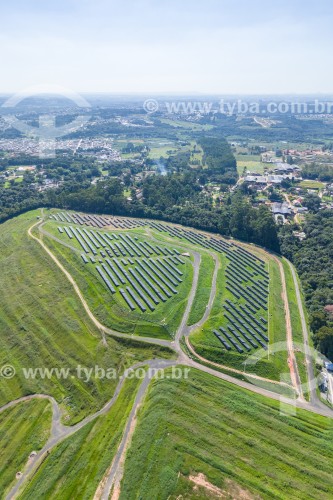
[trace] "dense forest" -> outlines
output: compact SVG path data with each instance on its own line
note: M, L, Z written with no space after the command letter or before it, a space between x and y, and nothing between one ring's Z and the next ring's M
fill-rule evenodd
M313 179L325 182L333 182L333 169L331 165L327 165L313 163L305 165L302 169L302 174L304 178L309 179Z
M147 178L143 185L144 201L136 200L134 195L132 202L128 202L123 195L123 188L118 179L109 179L101 181L96 185L83 190L63 190L53 195L53 199L49 200L50 206L57 206L64 208L122 215L160 219L210 231L261 245L275 251L279 251L279 244L276 227L271 214L267 207L262 207L258 210L252 207L241 193L236 193L228 198L223 206L215 206L201 195L193 177L191 182L191 174L174 175L162 177L158 176Z
M235 184L238 178L237 169L237 163L229 144L224 138L211 137L201 138L200 143L204 153L203 162L207 166L207 170L205 172L210 178L216 182L227 184Z
M24 182L9 188L0 188L0 217L1 221L27 210L42 206L56 207L90 212L151 218L173 222L255 243L275 251L279 251L279 244L276 227L269 209L264 206L259 209L253 208L242 193L238 192L227 197L223 205L214 205L211 200L202 193L194 173L166 175L148 177L143 183L143 200L137 200L133 189L131 203L125 198L123 185L119 179L106 178L93 185L86 179L66 182L57 189L52 189L42 192L32 189Z
M330 359L333 360L333 241L333 215L331 211L324 210L314 214L308 215L303 229L307 238L301 242L292 235L292 226L284 226L280 233L281 252L295 264L302 282L306 302L310 315L310 324L315 344L318 349Z

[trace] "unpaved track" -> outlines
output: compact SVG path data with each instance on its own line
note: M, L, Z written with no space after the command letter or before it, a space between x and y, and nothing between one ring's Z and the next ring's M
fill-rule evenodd
M307 371L308 381L314 380L313 361L309 344L309 340L308 331L301 295L297 278L294 267L287 259L284 259L289 266L292 274L296 295L301 321L302 327L302 331L304 342L304 346L306 361L306 367ZM317 395L316 390L310 387L310 402L315 403L317 402Z
M126 454L136 427L136 423L137 411L141 405L151 380L147 374L140 387L131 411L128 420L122 440L110 468L96 493L94 498L97 499L108 500L110 496L111 490L113 488L112 500L117 499L120 491L120 485L122 478ZM98 493L100 489L101 493Z
M6 496L6 500L12 499L16 497L20 489L23 485L34 473L52 449L62 441L75 433L94 420L98 417L107 413L115 403L124 384L128 375L132 371L138 368L146 366L155 369L162 369L177 364L177 361L152 360L148 360L136 364L125 370L124 374L120 377L119 381L113 396L109 402L100 410L95 413L90 415L74 426L66 426L61 423L62 412L57 402L50 396L39 394L24 397L11 402L0 408L0 412L12 407L17 404L25 402L34 399L47 399L51 402L53 415L50 436L46 444L28 464L24 470L22 475L15 485Z
M268 382L272 384L283 386L292 389L292 388L289 384L275 380L273 380L259 376L255 374L249 373L244 372L244 371L233 368L226 366L220 364L206 359L198 354L193 347L188 337L185 338L187 347L196 358L204 363L229 371L231 373L236 373L243 376L264 382Z
M193 252L194 258L193 267L194 271L191 290L189 294L185 311L175 337L176 345L179 345L179 342L185 331L186 331L188 319L190 314L195 297L197 291L199 276L200 267L201 259L201 255L197 252Z
M187 326L185 327L183 332L186 337L190 335L190 333L200 327L206 322L210 315L212 309L216 294L217 286L217 280L218 272L220 267L220 263L218 258L214 253L209 252L215 263L214 271L213 276L210 295L208 303L204 314L200 321L193 325Z
M305 401L303 393L302 384L299 373L297 362L295 355L293 343L293 336L291 322L290 310L289 305L286 282L284 270L282 262L277 258L277 256L270 252L268 252L271 257L278 263L282 286L282 298L284 305L285 314L286 336L286 340L288 352L288 364L290 372L291 382L298 396L301 401ZM246 245L240 242L233 242L241 247L246 247ZM264 251L260 249L256 249L259 253L263 253Z
M296 293L297 302L301 320L302 327L302 331L304 343L304 349L306 365L307 375L309 386L310 401L312 405L320 408L327 407L319 398L317 394L317 383L314 371L314 364L315 360L313 354L309 341L309 332L308 328L300 289L299 284L295 270L294 265L286 259L284 259L288 264L291 270L292 275Z
M29 236L38 242L65 275L73 287L91 320L101 331L113 336L130 338L139 341L171 347L178 353L179 357L177 361L150 360L134 366L164 367L180 364L192 367L255 393L305 409L321 415L333 418L333 412L329 407L315 405L300 399L296 401L287 398L283 398L278 394L225 374L198 363L187 356L182 350L180 344L181 337L189 331L187 325L188 318L193 302L198 282L200 263L200 256L194 254L194 275L192 287L188 303L180 326L176 335L175 342L171 342L155 339L131 336L114 331L101 324L95 317L91 311L74 279L43 242L32 234L33 228L39 225L44 221L39 221L28 229ZM21 477L6 498L8 500L16 497L19 490L28 479L32 476L36 469L46 457L48 452L62 440L82 428L98 416L107 412L116 401L125 379L124 377L119 382L113 397L107 405L97 413L88 417L78 424L72 427L67 427L61 424L61 413L58 405L54 399L46 395L28 396L12 402L2 407L0 411L13 406L20 402L34 398L47 398L52 402L53 414L51 436L47 444L35 458L33 462L29 464ZM133 424L137 412L150 381L146 377L139 390L133 407L119 448L103 484L103 495L110 491L116 480L118 492L122 474L122 468L127 447L133 432ZM212 290L205 318L209 316L214 301L216 290L216 279L215 280L215 290ZM202 318L193 328L201 325L206 320ZM216 278L218 269L216 260L214 276Z
M297 362L295 355L293 341L293 337L289 304L287 290L285 275L282 262L275 256L271 255L278 264L282 283L282 296L284 304L285 312L285 319L287 336L288 362L290 369L291 381L293 386L297 392L301 400L305 400L303 395L302 384L299 373Z

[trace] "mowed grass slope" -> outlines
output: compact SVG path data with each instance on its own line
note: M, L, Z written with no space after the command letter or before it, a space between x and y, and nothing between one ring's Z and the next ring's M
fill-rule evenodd
M99 484L110 465L117 450L138 388L142 381L134 378L126 381L114 405L106 415L101 416L61 443L51 452L40 467L37 473L22 492L19 498L24 499L50 498L62 500L81 499L92 499Z
M201 261L199 273L198 285L193 303L188 320L188 325L193 325L197 323L203 316L205 312L210 296L215 264L214 260L211 255L203 253L201 256Z
M0 386L0 405L28 394L41 393L54 396L63 408L66 422L72 423L97 410L112 397L117 381L92 377L89 383L75 376L78 365L90 368L97 366L104 368L113 368L121 372L127 367L137 362L160 356L170 356L170 351L158 347L107 338L107 346L102 341L101 334L90 321L71 285L56 265L37 242L28 237L27 230L35 221L39 211L34 211L0 225L0 356L2 365L9 364L15 368L17 373L15 377L9 380L2 379ZM22 368L70 369L70 376L66 378L53 376L44 378L39 377L26 379Z
M295 287L291 270L287 262L283 259L283 264L286 280L288 299L290 310L291 323L292 329L293 339L294 343L300 345L295 350L295 354L297 362L300 377L305 390L307 382L307 377L306 364L304 350L304 342L302 326L299 308L298 305Z
M126 460L121 499L154 498L161 500L181 498L210 498L211 493L205 488L198 489L188 477L204 474L209 482L224 492L222 498L303 499L331 499L333 495L332 457L333 451L333 421L298 409L296 417L281 415L279 403L232 386L227 383L192 369L188 380L164 380L154 381L139 417L138 425ZM245 490L245 497L234 493L240 489Z
M36 400L38 399L20 403L0 413L0 483L1 499L11 486L14 486L17 472L22 472L28 461L30 455L33 451L37 452L44 446L48 439L51 426L52 414L51 406L48 400Z

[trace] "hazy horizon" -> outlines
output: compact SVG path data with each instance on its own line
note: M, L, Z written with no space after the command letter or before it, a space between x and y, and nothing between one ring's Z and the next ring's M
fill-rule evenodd
M13 0L1 7L2 22L0 58L4 70L0 84L0 93L9 94L35 85L50 84L66 87L81 93L133 95L151 94L206 95L316 95L333 93L332 81L333 70L329 62L333 35L331 28L333 17L333 5L327 0L319 0L314 4L309 0L281 0L268 7L264 0L206 0L204 10L201 2L185 0L180 4L174 0L158 4L152 0L125 0L121 2L102 0L93 3L86 0L61 0L53 2Z

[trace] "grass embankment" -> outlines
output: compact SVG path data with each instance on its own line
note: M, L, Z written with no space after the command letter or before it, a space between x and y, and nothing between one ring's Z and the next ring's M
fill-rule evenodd
M48 400L36 400L38 399L20 403L0 413L0 485L1 497L4 498L9 489L15 484L17 472L22 472L29 459L29 456L33 451L38 452L45 444L48 440L52 417L52 411L51 406Z
M294 344L301 344L302 348L301 352L297 347L295 351L295 355L297 362L300 377L302 384L308 384L307 383L307 375L305 358L304 349L304 342L301 319L297 299L295 287L293 278L291 270L287 262L283 258L283 264L286 280L288 299L290 311L293 339Z
M118 290L113 296L99 277L94 265L90 263L84 264L79 254L44 235L44 241L74 278L85 297L94 315L105 325L120 332L165 339L169 340L175 333L184 313L193 277L193 269L191 264L188 260L181 268L183 281L177 288L178 293L164 303L158 304L152 313L148 307L146 313L132 312L125 305ZM57 228L59 224L48 222L43 228L65 242L81 250L79 243L75 239L71 240L64 234L59 234ZM149 240L149 235L143 235L141 231L117 231L117 233L129 234L133 237L137 236L142 241ZM145 262L144 256L141 260Z
M221 262L221 266L218 273L217 286L217 292L211 313L206 323L191 335L190 340L195 350L198 354L211 361L240 370L244 370L249 373L254 373L260 376L279 381L282 373L285 374L284 380L289 383L288 374L289 370L287 362L287 352L279 352L271 355L269 350L266 352L262 352L262 355L255 365L246 364L247 358L255 352L240 354L233 350L228 352L222 349L221 345L212 332L220 326L226 326L228 322L224 316L224 310L223 305L226 299L235 299L232 295L226 288L225 270L228 261L225 257L219 256ZM270 347L274 342L286 341L286 331L284 305L281 294L282 290L281 280L278 265L272 258L269 262L270 285L269 304L269 331Z
M201 261L199 274L198 285L194 301L193 302L187 324L192 325L198 322L203 316L206 310L206 307L208 303L211 291L211 288L215 265L214 260L211 255L203 253L201 256Z
M290 371L288 365L288 353L286 349L280 351L274 352L274 344L282 342L285 343L287 339L286 317L284 301L282 297L282 283L279 265L274 259L270 259L269 264L270 287L269 304L269 338L270 340L268 354L268 358L271 364L274 365L278 374L278 379L282 379L286 382L291 384Z
M125 368L138 362L157 357L169 357L174 354L163 348L107 338L107 346L102 342L101 335L89 319L79 299L67 279L37 242L28 237L27 230L36 220L39 211L33 211L0 225L0 268L1 284L0 307L0 357L3 365L10 364L16 369L17 374L13 379L2 380L0 387L0 405L28 394L40 393L52 395L62 405L67 423L73 423L96 411L112 396L118 380L99 379L93 376L89 382L76 377L25 378L22 368L69 369L71 375L75 375L78 364L91 369L97 366L107 369L112 368L122 373Z
M100 417L58 445L47 457L32 480L28 483L26 488L18 498L25 499L48 498L66 500L75 498L86 499L92 499L99 484L110 465L117 450L130 412L134 401L137 390L142 381L138 379L127 380L114 405L107 414Z
M331 473L331 459L333 451L333 421L298 409L296 417L281 415L279 402L254 394L192 369L188 380L166 380L154 381L144 405L139 415L138 425L127 457L120 499L150 498L169 499L182 498L208 498L212 493L205 488L196 487L189 477L203 473L209 482L223 491L222 498L229 498L298 499L318 499L329 500L333 494L333 477Z

